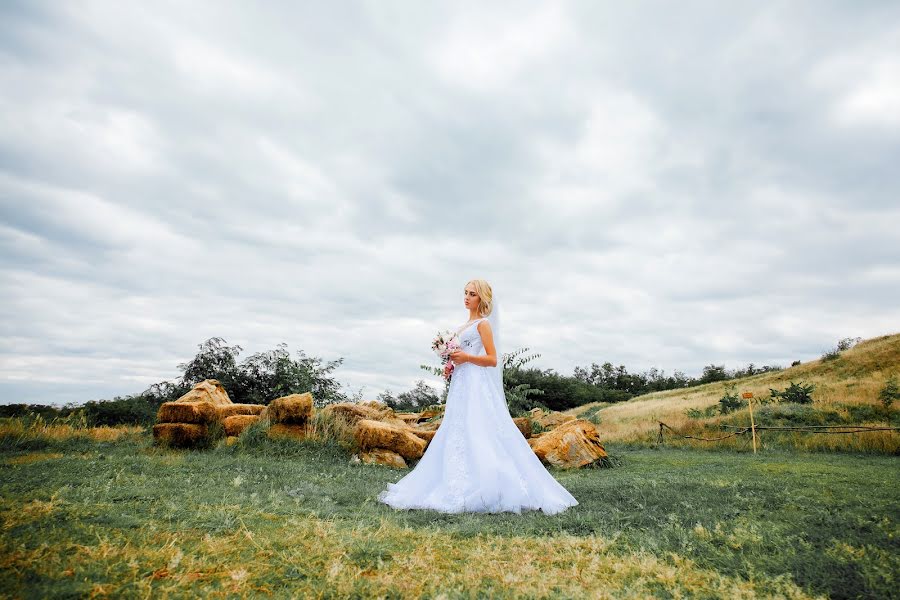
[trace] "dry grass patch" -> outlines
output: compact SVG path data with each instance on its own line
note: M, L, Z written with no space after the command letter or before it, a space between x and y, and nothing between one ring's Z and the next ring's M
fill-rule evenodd
M37 452L17 456L4 460L4 464L11 465L17 465L28 464L41 461L62 458L64 455L60 453Z
M83 419L69 422L57 419L47 421L39 416L31 420L27 420L19 418L7 419L0 421L0 437L43 439L55 441L64 441L74 439L80 439L101 442L114 442L130 437L137 439L144 435L144 427L124 425L91 427L86 424Z
M655 442L659 420L685 434L717 437L727 432L711 433L695 420L685 416L688 409L703 410L717 403L733 384L737 392L752 392L756 398L770 396L770 388L784 389L793 381L815 384L813 407L847 411L842 404L879 405L878 395L891 373L900 373L900 333L863 341L842 353L838 359L829 361L819 359L780 371L763 373L739 379L713 383L691 388L661 391L643 395L621 403L584 405L565 412L579 416L593 407L600 406L597 412L601 419L600 432L602 441L646 444ZM797 434L792 438L786 437L783 441L811 450L839 450L900 453L900 435L888 431L861 434ZM723 447L744 448L748 442L741 437L731 441L713 442ZM750 425L749 410L744 408L730 414L728 418L738 417ZM702 422L713 429L727 417L715 416ZM695 446L714 443L683 440L678 444Z

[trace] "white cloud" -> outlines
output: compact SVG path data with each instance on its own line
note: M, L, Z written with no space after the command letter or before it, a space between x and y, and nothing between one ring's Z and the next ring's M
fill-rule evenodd
M455 15L437 45L429 50L430 59L442 77L451 83L479 92L503 91L518 78L525 76L530 70L547 65L553 55L574 33L563 3L543 3L521 13L517 10L498 10L482 3Z
M900 76L900 30L894 29L881 37L863 42L843 52L830 57L814 67L810 74L810 83L816 88L833 94L830 111L834 124L845 127L885 128L896 131L900 128Z

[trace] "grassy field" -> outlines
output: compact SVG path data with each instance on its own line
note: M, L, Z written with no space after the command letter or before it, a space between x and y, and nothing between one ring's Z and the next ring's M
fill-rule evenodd
M748 407L733 413L692 419L687 411L712 409L733 383L737 393L752 392L757 399L769 396L771 388L782 390L792 382L814 383L813 404L808 406L781 406L773 404L754 408L755 423L764 425L831 424L862 424L874 426L900 426L900 405L889 411L882 410L878 396L891 374L900 378L900 333L866 340L841 353L837 359L828 361L819 359L779 371L763 373L737 380L712 383L701 386L646 394L621 403L612 404L592 403L566 411L577 416L590 416L597 421L604 441L647 446L655 445L660 420L683 434L705 437L721 436L721 424L750 426L750 416ZM761 434L763 447L820 451L847 451L894 455L900 455L900 434L888 431L846 435L778 433L769 431ZM750 447L750 435L714 443L678 438L670 435L667 444L681 447L745 450Z
M4 597L343 597L708 598L895 598L900 564L900 511L896 457L847 453L698 451L685 448L645 448L611 442L606 449L621 462L617 468L551 472L581 503L561 514L446 515L430 511L396 511L375 501L379 490L408 472L350 462L345 449L334 443L281 440L196 451L173 451L153 447L148 432L138 428L62 431L45 427L40 435L14 434L14 422L0 427L0 519L0 594Z

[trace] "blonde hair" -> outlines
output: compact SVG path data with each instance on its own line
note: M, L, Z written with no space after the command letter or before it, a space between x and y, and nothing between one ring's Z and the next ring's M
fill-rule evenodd
M474 285L476 294L479 296L479 303L478 312L483 318L491 314L493 306L492 297L492 290L490 285L485 279L474 279L467 282L466 287L470 284Z

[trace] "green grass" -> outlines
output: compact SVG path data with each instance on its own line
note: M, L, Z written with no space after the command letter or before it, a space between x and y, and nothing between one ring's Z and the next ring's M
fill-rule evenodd
M447 515L431 511L395 511L374 499L379 491L408 472L349 462L346 451L337 444L285 441L218 448L206 452L158 450L145 434L112 442L54 441L0 444L0 517L0 594L16 597L103 596L241 597L245 596L382 597L424 596L607 597L784 597L895 598L900 561L900 505L898 501L898 463L895 457L840 453L799 453L774 450L759 454L605 445L620 467L551 472L581 503L554 517L539 513Z

